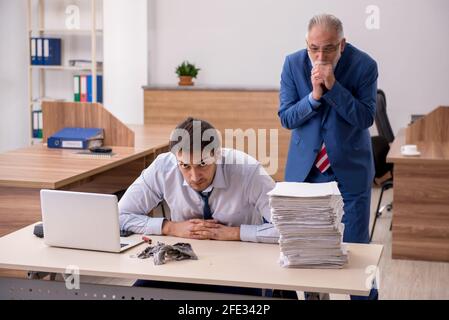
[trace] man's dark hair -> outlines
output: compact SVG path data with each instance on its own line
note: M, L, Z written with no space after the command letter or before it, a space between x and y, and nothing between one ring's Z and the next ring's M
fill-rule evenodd
M190 154L193 151L199 151L203 152L206 147L211 150L212 156L221 145L218 131L207 121L191 117L189 117L175 127L171 135L169 145L169 150L173 152L181 150L189 150ZM202 149L198 150L193 149L199 147Z

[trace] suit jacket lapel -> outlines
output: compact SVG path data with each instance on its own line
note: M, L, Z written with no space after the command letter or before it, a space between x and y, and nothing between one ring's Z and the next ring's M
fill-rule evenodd
M336 67L335 72L335 77L336 79L340 79L344 71L348 69L347 66L348 62L349 64L350 46L351 46L348 42L344 51L345 52L343 52L339 61Z
M309 58L307 54L305 54L304 65L304 69L303 67L304 73L304 79L307 79L306 82L309 90L306 92L308 92L312 91L311 74L312 66Z

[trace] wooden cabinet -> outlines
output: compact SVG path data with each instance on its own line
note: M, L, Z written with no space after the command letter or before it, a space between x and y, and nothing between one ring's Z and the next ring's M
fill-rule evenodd
M283 181L285 166L290 138L289 131L281 127L280 121L277 115L279 104L279 89L265 88L236 88L168 87L146 86L144 90L144 124L157 125L166 124L174 127L183 120L190 116L208 121L221 132L223 145L227 147L231 143L234 148L244 151L259 160L271 176L278 181ZM234 130L242 129L240 137L245 139L236 139L232 140L226 139L226 130ZM251 139L255 139L257 147L253 149L248 145Z
M392 258L405 259L439 261L449 262L449 107L439 107L425 117L415 122L406 129L401 130L392 145L387 160L394 163L394 183L392 241ZM400 149L403 144L417 144L420 156L411 157L402 155Z

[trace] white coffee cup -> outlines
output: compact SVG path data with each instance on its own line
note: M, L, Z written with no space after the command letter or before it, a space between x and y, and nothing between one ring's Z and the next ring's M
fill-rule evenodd
M401 146L401 153L404 154L417 154L418 152L417 145L413 145L409 144L411 145L405 145Z

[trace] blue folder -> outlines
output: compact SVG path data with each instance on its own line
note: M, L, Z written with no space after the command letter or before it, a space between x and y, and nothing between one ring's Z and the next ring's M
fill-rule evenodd
M41 38L35 37L31 37L30 40L30 48L31 64L34 65L43 65L43 39Z
M37 40L35 37L31 37L30 40L30 51L31 61L31 65L38 65L39 63L37 53Z
M49 148L63 148L82 149L86 149L95 146L101 146L104 138L104 134L103 129L99 128L76 128L68 127L62 129L55 133L47 139L47 144Z
M97 102L103 103L103 96L102 87L103 89L102 81L102 77L101 75L97 75ZM87 102L93 102L92 99L92 75L88 75L87 78Z
M42 38L42 53L43 63L41 64L48 65L61 65L61 39L59 38Z

